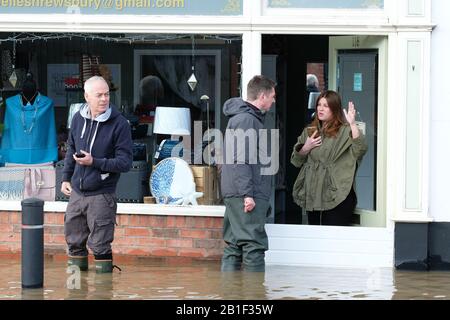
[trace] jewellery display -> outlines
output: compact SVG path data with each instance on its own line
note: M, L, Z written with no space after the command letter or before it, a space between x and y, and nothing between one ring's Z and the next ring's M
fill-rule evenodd
M24 108L22 108L21 113L21 120L24 132L24 133L29 134L30 134L35 124L38 107L36 102L34 105L34 113L32 118L30 127L28 128L27 128L25 116L25 112Z
M22 98L27 101L26 105L30 105L33 103L31 103L38 93L39 92L35 92L35 94L30 98L32 99L27 99L25 95L23 94L22 93Z

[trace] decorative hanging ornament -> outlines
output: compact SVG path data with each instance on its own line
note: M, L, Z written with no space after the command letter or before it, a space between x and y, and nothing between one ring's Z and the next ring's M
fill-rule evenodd
M13 71L10 77L9 78L10 83L11 83L14 88L16 87L17 79L18 79L15 71L15 67L16 53L16 40L14 40L13 45L13 56L12 67ZM15 34L14 35L15 37Z
M197 85L197 83L198 83L194 73L194 67L192 67L192 73L190 77L187 81L188 84L192 92L193 91L194 91Z
M194 54L195 46L195 39L194 35L191 36L192 44L192 55L191 59L192 67L192 73L187 82L192 92L193 91L194 91L196 87L198 82L195 76L195 58Z
M16 74L15 69L14 69L11 75L9 78L10 83L11 83L14 88L16 87L17 79L18 79ZM14 68L14 66L12 67Z

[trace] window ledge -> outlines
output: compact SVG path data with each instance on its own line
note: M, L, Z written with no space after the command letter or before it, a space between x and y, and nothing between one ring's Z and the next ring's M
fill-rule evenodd
M398 223L429 223L434 221L434 219L421 212L410 212L406 213L398 214L391 218L392 221Z
M158 215L185 216L195 216L218 217L224 217L225 207L220 205L212 206L201 205L197 206L183 206L171 205L132 203L118 203L118 208L117 213L122 214ZM44 202L44 212L66 212L67 202L55 201L57 202ZM21 211L22 209L20 201L0 201L0 211Z

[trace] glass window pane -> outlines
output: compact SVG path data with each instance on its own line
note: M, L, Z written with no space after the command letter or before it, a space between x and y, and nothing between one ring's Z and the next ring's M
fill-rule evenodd
M378 59L378 50L338 50L338 56L339 62L338 69L338 88L342 98L343 108L348 109L348 102L352 101L355 105L357 112L356 120L364 124L364 128L365 139L368 145L368 149L362 160L358 163L358 167L355 184L358 201L357 207L361 209L372 211L376 211L376 188L377 166L377 125L378 109L377 105L378 87L377 79Z

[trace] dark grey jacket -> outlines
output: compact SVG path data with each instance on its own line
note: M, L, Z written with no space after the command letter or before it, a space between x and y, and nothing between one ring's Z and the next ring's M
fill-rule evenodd
M223 112L229 119L225 135L224 152L224 162L221 172L221 190L223 198L238 197L251 197L260 199L269 200L271 193L271 183L273 175L261 175L261 166L258 154L260 147L267 148L267 146L260 146L258 135L260 129L264 129L264 114L259 110L255 108L251 108L245 101L240 98L231 98L224 103ZM235 129L241 129L250 136L254 132L257 139L253 145L247 143L244 148L242 135L236 139L231 135ZM241 148L238 148L238 143Z

